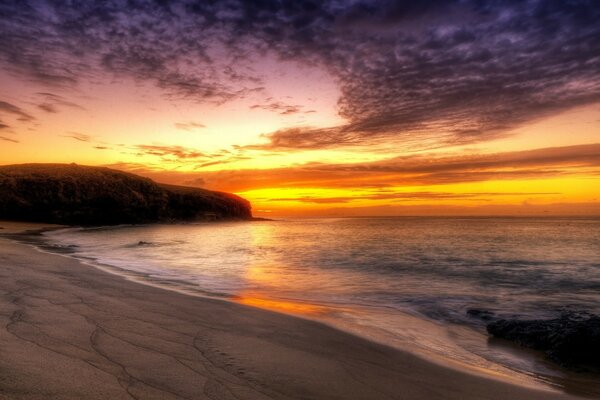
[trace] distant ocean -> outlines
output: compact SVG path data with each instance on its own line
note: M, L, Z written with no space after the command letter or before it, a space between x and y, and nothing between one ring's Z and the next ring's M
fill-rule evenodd
M432 359L444 359L474 368L508 374L515 372L544 380L563 379L564 372L536 356L487 339L484 321L466 314L469 309L487 310L501 317L552 318L566 311L586 311L600 314L600 219L538 218L410 218L389 218L302 219L232 223L135 226L59 230L44 233L48 247L144 282L316 319L369 338L422 354Z

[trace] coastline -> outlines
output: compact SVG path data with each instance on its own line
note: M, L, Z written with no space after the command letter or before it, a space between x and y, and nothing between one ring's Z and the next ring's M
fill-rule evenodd
M529 389L447 368L412 355L363 339L316 322L221 300L193 296L131 281L66 257L34 251L31 247L1 238L0 243L2 314L6 328L0 337L3 356L0 360L0 398L210 398L217 399L316 398L507 399L566 399L574 397L561 393ZM16 233L19 229L13 227L0 233Z

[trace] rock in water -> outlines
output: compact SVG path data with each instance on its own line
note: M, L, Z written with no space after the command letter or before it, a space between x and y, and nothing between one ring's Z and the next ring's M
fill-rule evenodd
M495 318L495 314L492 312L487 310L477 309L468 309L465 313L470 317L482 320L483 321L490 321Z
M567 313L559 318L547 320L511 320L503 319L492 322L487 325L487 332L496 337L506 339L517 343L523 346L543 351L554 361L568 367L587 367L600 368L600 316L586 313Z

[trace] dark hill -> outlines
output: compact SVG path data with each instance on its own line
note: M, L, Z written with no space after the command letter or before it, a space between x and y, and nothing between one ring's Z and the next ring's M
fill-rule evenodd
M18 165L0 166L0 219L83 225L105 225L175 221L219 220L230 219L251 219L251 207L248 201L236 195L200 189L159 184L149 179L132 174L106 168L63 164L24 164Z

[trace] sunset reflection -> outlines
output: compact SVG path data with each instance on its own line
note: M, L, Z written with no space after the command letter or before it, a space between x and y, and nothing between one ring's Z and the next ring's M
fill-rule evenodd
M277 299L262 297L260 295L251 293L246 294L242 293L241 295L233 298L235 302L242 304L275 311L288 313L308 315L323 314L328 313L328 307L305 303L289 301Z
M285 297L285 292L296 295L307 290L321 279L320 275L313 281L307 280L307 276L285 265L284 261L285 257L276 255L273 250L281 248L282 242L286 240L278 235L279 230L272 224L257 224L252 226L251 235L252 247L255 251L251 261L245 268L244 277L248 288L254 288L242 291L231 299L236 302L242 304L280 312L304 315L311 315L324 314L328 312L328 307L295 300L276 298L272 295L278 293Z

